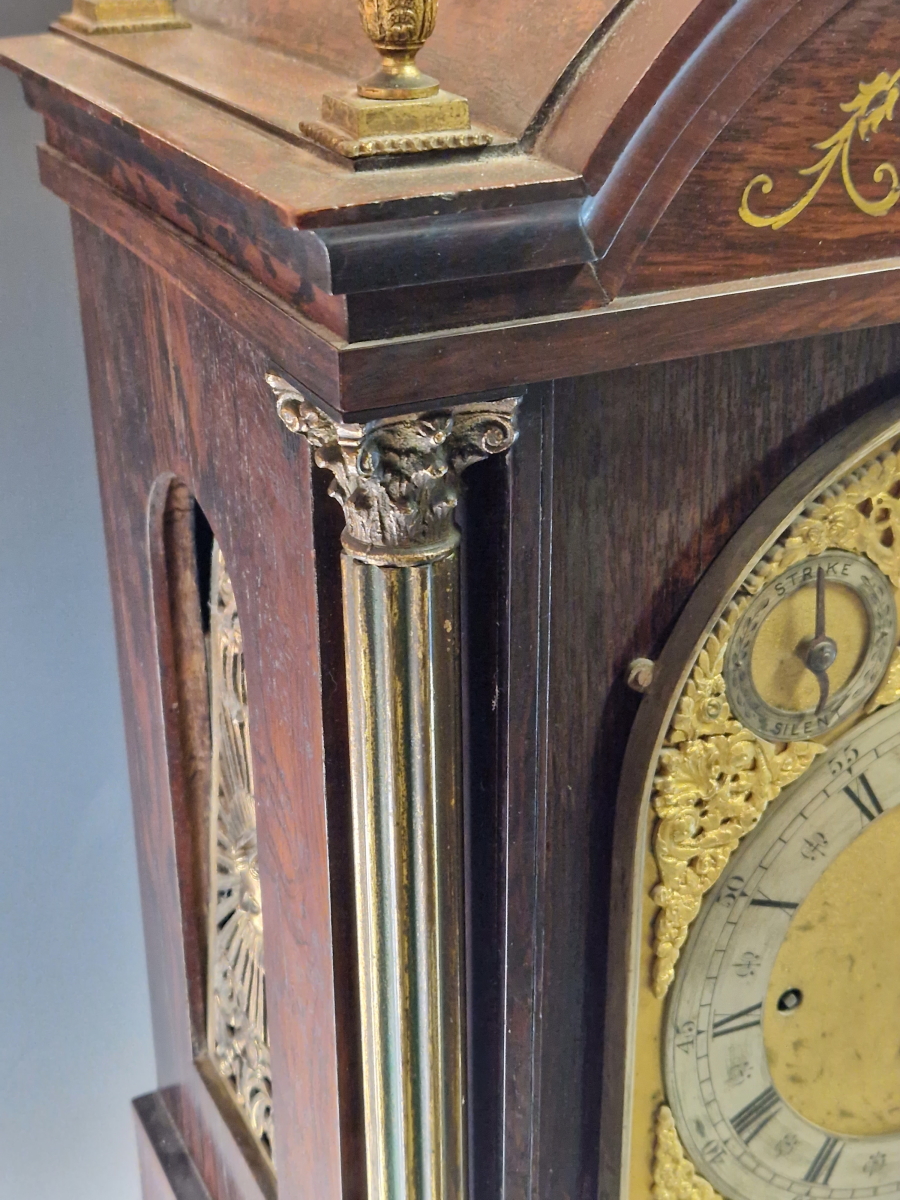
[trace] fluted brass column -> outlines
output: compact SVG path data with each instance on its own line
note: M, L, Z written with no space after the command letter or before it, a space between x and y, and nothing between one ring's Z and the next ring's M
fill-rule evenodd
M453 520L461 472L471 463L508 449L516 437L515 400L463 406L439 414L406 416L357 425L336 424L283 379L269 375L282 421L313 444L317 462L335 475L330 491L344 507L343 564L345 629L352 770L355 871L369 1200L463 1200L467 1192L466 1143L466 1086L458 532Z

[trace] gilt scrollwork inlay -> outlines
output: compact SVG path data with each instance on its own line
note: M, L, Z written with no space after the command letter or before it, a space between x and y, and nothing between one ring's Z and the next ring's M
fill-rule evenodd
M793 205L772 215L760 215L750 208L751 195L757 187L765 196L772 192L774 184L770 175L763 173L756 176L745 187L738 213L745 223L757 228L781 229L801 214L817 196L839 161L843 183L849 197L857 208L868 216L879 217L888 214L900 200L900 178L894 165L886 161L876 167L873 178L876 184L890 183L886 195L876 200L869 200L858 191L853 178L849 154L856 135L864 142L869 142L872 136L878 133L884 121L893 121L897 102L900 97L900 71L893 74L883 71L870 83L860 82L857 97L839 107L851 116L833 136L813 145L813 149L825 152L822 158L811 166L797 171L801 177L816 177L811 186Z
M393 555L406 552L417 556L447 553L459 540L452 517L459 500L460 476L467 466L493 454L504 453L516 438L516 399L462 406L442 412L388 418L364 424L337 424L287 381L271 373L266 379L276 397L278 415L289 430L304 435L315 449L316 463L333 474L330 492L343 506L347 525L343 543L348 550L372 561L389 559Z
M716 882L743 836L752 829L785 786L804 773L824 747L816 742L770 743L758 737L735 720L728 704L723 669L727 643L743 610L767 582L809 556L829 550L844 550L869 557L900 594L900 454L892 449L859 468L818 497L793 524L786 535L744 581L701 650L680 697L661 750L653 786L653 804L657 819L652 843L659 877L651 896L659 908L654 928L653 990L659 998L665 995L672 981L679 954L705 894ZM896 649L884 679L865 709L869 713L900 698L900 649Z
M704 1179L699 1175L685 1152L677 1131L672 1113L666 1105L661 1105L657 1113L652 1192L653 1200L722 1200L720 1194Z
M272 1092L263 952L263 916L257 852L257 826L242 637L232 586L220 547L213 547L210 630L211 713L212 717L211 896L209 950L208 1041L211 1060L257 1140L270 1157L273 1151Z

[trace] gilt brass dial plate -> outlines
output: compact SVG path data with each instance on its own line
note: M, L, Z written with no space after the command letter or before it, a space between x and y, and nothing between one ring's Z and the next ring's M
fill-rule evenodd
M615 863L624 873L623 902L611 925L607 1046L624 1048L607 1056L601 1152L615 1200L855 1200L900 1194L900 960L894 949L900 886L900 657L897 605L900 600L900 399L875 410L824 447L771 495L706 572L655 665L653 684L642 701L625 758L617 816Z
M865 703L885 673L897 641L897 618L891 582L867 557L840 551L828 551L789 568L755 596L740 619L729 643L724 662L726 693L732 712L745 728L772 742L822 738ZM811 642L814 631L813 604L819 568L823 573L826 609L835 610L827 627L833 632L838 655L828 673L838 681L819 712L813 694L814 677L804 664L804 647Z
M852 913L856 891L862 893L868 874L866 855L845 858L859 840L900 816L900 706L895 705L858 726L785 793L779 805L742 845L709 895L687 941L670 999L664 1053L666 1093L684 1149L708 1181L730 1200L766 1200L807 1194L829 1200L900 1195L900 1109L896 1106L899 1032L870 1059L867 1076L856 1079L840 1064L853 1056L854 1039L865 1051L866 1029L889 1028L899 1000L890 986L867 988L863 961L881 962L887 985L895 976L886 960L896 953L890 935L853 946L855 961L811 971L788 943L795 922L810 922L803 900L832 873L844 880L843 906ZM795 1088L789 1102L780 1057L792 1048L805 1058L806 1091ZM815 1043L799 1046L810 1027L807 1010L825 1012L844 997L846 1020L854 1016L862 1028L840 1028L841 1020L825 1022L814 1012ZM838 1129L813 1122L794 1105L811 1106L817 1116L843 1112ZM855 1127L888 1130L864 1137L847 1134L854 1115L862 1122ZM875 1092L883 1099L877 1121L864 1111ZM860 876L847 886L845 866ZM881 913L886 934L892 913Z

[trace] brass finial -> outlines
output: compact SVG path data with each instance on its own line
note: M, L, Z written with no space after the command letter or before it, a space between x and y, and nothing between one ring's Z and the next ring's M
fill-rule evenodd
M361 97L380 100L402 100L419 99L436 95L439 89L438 81L422 73L415 62L416 55L434 31L438 0L359 0L360 11L366 33L382 55L381 69L359 83L357 89Z
M383 57L379 71L358 83L352 91L324 95L320 121L301 120L300 129L311 141L346 159L356 160L389 155L475 149L492 143L492 133L472 127L467 99L442 90L437 80L423 73L415 63L416 56L434 31L438 0L358 0L365 32Z
M175 12L173 0L73 0L73 9L58 19L58 24L83 35L169 30L188 28L190 23Z

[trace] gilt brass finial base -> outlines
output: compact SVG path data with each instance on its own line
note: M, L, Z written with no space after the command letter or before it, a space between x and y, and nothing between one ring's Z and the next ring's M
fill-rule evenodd
M172 0L73 0L72 11L59 17L58 24L79 33L86 34L103 34L166 30L189 28L191 24L175 12Z
M435 94L419 99L372 100L359 95L357 91L325 95L322 104L322 122L300 122L300 130L311 140L333 152L350 159L386 155L420 153L428 151L470 149L489 145L493 139L491 133L471 127L468 100L437 88Z
M378 71L358 83L354 92L324 95L320 122L302 121L299 129L311 142L349 160L422 152L473 149L491 144L492 134L471 127L468 100L440 89L438 81L420 71L415 58L434 30L438 0L358 0L365 32L383 59Z
M357 85L358 95L368 99L395 101L421 99L437 95L439 88L438 81L422 72L415 63L415 55L420 47L397 51L381 47L382 59L381 69Z

